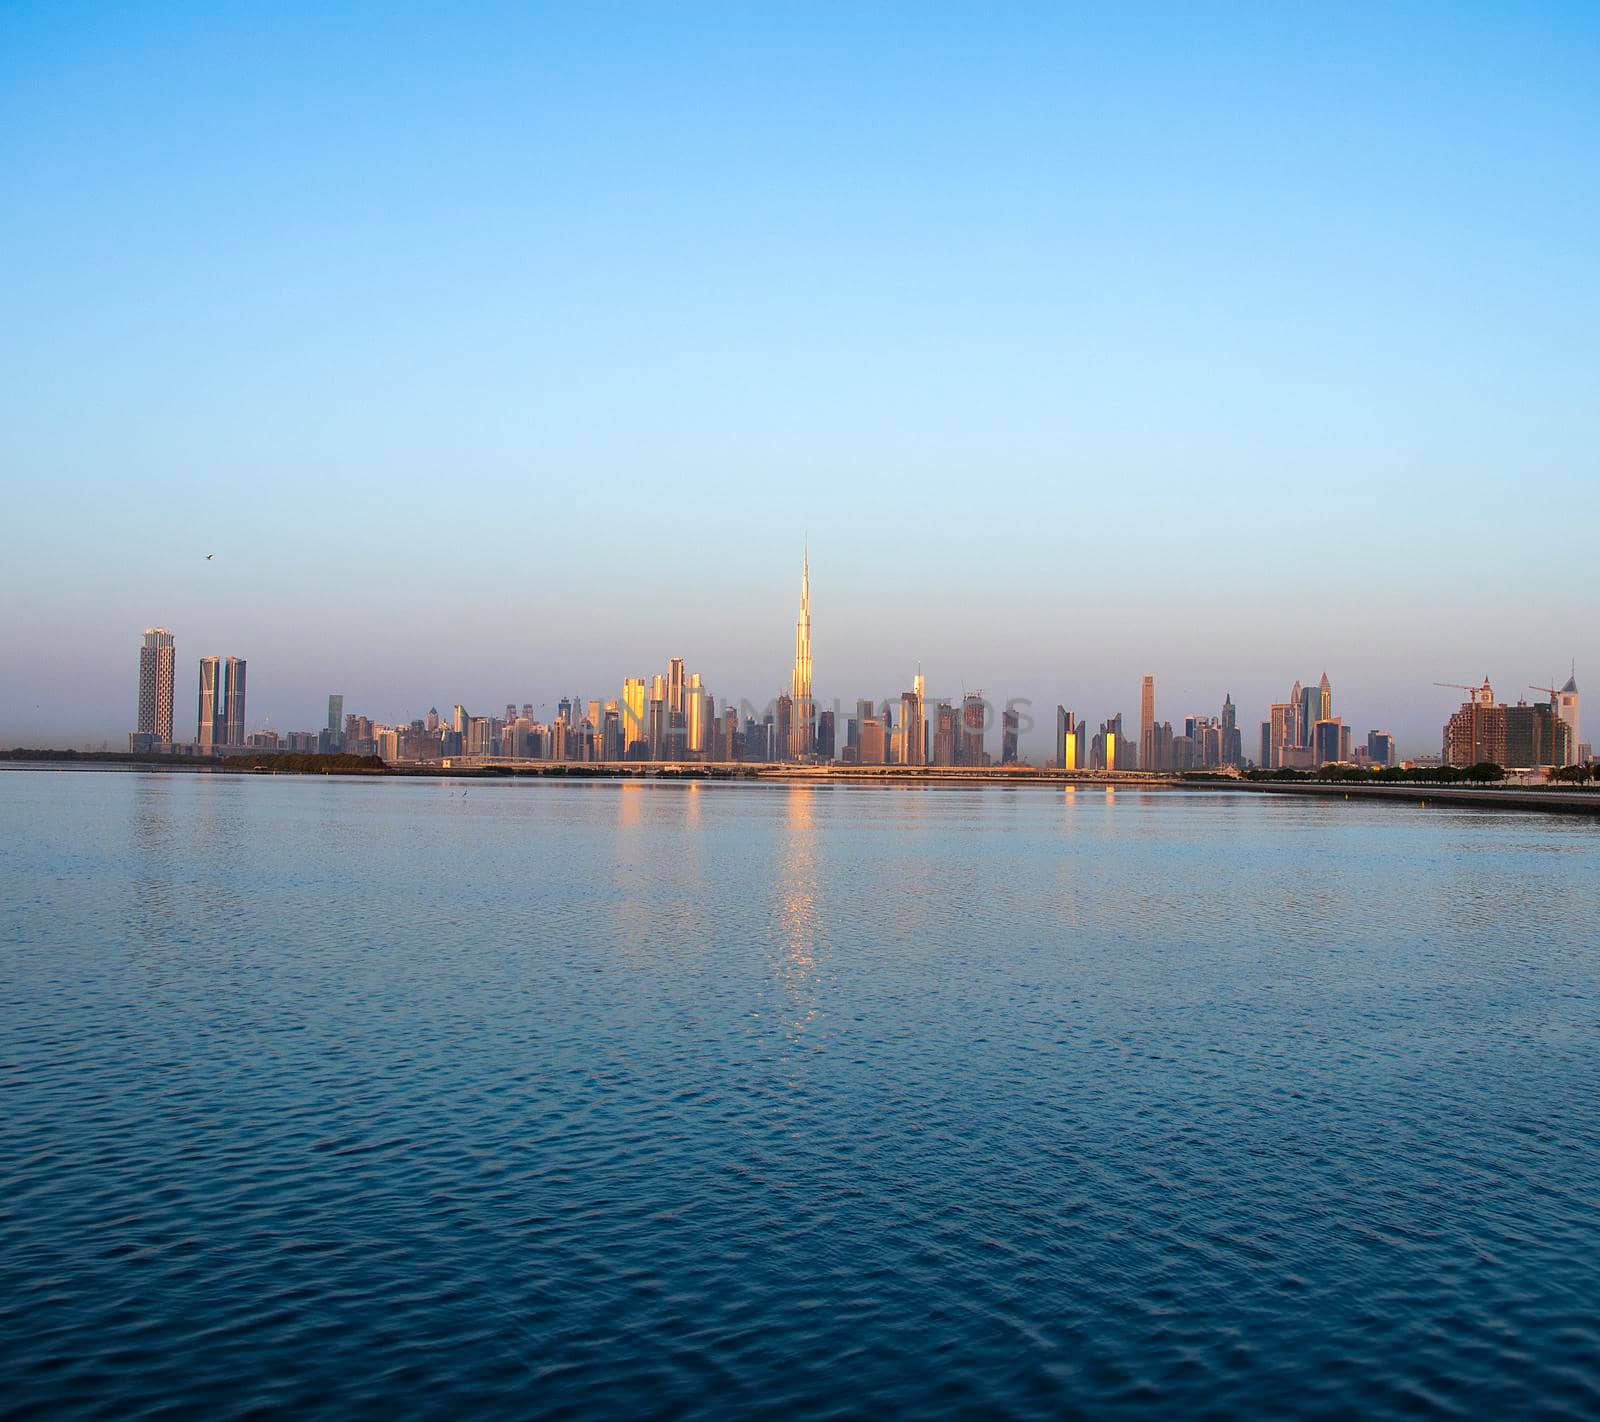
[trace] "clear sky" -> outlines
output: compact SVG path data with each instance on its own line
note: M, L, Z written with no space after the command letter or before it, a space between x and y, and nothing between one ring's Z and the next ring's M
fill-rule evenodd
M329 689L380 721L442 708L603 695L683 654L719 697L770 697L788 679L802 537L810 535L817 696L892 695L922 662L933 694L970 688L1137 720L1139 676L1155 673L1161 717L1213 712L1231 689L1250 750L1267 702L1327 669L1340 713L1426 751L1458 698L1429 684L1491 677L1504 697L1577 663L1600 679L1595 541L1600 432L1600 5L1583 4L835 4L94 6L54 0L0 8L0 744L120 741L134 721L137 641L146 624L171 626L179 651L179 734L192 733L194 661L210 651L249 658L251 723L313 728Z

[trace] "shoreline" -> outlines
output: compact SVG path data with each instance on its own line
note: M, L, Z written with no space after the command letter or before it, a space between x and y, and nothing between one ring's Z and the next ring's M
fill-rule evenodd
M1590 790L1563 787L1438 784L1355 784L1339 781L1257 781L1225 775L1194 775L1137 772L1070 771L1033 767L933 767L645 762L533 762L517 765L272 765L271 758L243 755L207 761L101 753L12 754L0 757L0 769L35 772L62 771L141 772L259 776L334 776L351 779L416 779L514 781L609 781L655 783L743 783L964 788L995 786L1047 789L1226 791L1309 797L1378 800L1431 808L1465 807L1600 816L1600 787Z
M1335 782L1256 782L1241 780L1232 783L1228 788L1258 793L1397 801L1431 809L1457 806L1540 811L1550 813L1600 816L1600 790L1526 786L1505 787L1414 784L1351 785Z

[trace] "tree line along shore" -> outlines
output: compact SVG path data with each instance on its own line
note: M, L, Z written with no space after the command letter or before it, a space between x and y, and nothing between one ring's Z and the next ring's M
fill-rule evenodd
M485 778L591 778L848 780L853 782L942 781L1220 787L1241 784L1253 786L1334 785L1347 788L1419 785L1477 787L1501 786L1509 776L1505 768L1486 762L1468 767L1389 767L1379 770L1332 764L1317 771L1279 770L1144 772L1071 771L1023 765L981 767L861 766L838 763L544 762L463 767L432 764L393 764L375 755L298 752L242 752L221 757L115 751L60 750L18 747L0 752L0 762L147 768L256 774L434 776ZM1545 788L1567 790L1600 784L1593 766L1573 766L1550 772L1546 786L1518 786L1534 794Z

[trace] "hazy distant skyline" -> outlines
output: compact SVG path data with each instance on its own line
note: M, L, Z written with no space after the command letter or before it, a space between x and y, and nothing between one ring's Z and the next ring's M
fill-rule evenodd
M330 689L375 718L617 693L622 679L684 656L720 699L773 696L789 682L802 538L810 536L816 699L898 693L922 662L931 695L1030 696L1040 727L1024 748L1042 758L1057 700L1091 721L1138 714L1139 677L1153 672L1162 720L1236 701L1247 755L1267 703L1326 670L1352 727L1393 729L1407 754L1433 749L1455 696L1431 682L1491 679L1502 698L1594 659L1597 586L1589 528L1599 460L1600 11L1591 6L1036 10L959 7L472 9L278 7L259 15L20 4L0 18L0 457L7 511L0 537L0 744L118 742L134 724L139 633L160 624L176 634L181 735L201 654L248 658L251 723L315 728Z
M498 715L507 703L533 703L537 719L551 719L562 697L616 699L624 677L664 672L674 650L611 675L601 668L597 680L560 681L558 670L548 665L517 674L463 666L458 679L479 691L464 697L460 687L428 690L418 664L460 654L448 644L411 660L399 651L394 665L378 665L368 656L352 655L346 664L362 668L362 690L352 693L338 677L321 689L304 685L304 659L277 666L255 666L253 690L247 729L315 730L324 724L328 693L342 693L346 710L392 724L423 716L431 706L445 715L459 701L475 715ZM990 749L998 754L998 709L1011 701L1023 707L1023 754L1041 764L1052 754L1055 705L1063 704L1091 726L1121 713L1130 729L1138 726L1139 686L1107 665L1074 679L1057 670L1037 687L1015 676L976 681L931 670L926 658L899 675L896 668L836 673L853 683L840 689L829 682L815 698L817 711L835 708L848 717L860 697L896 701L920 669L928 678L928 705L979 689L995 709ZM1235 700L1246 756L1255 759L1258 728L1271 702L1286 699L1294 679L1312 686L1327 669L1302 668L1290 678L1241 693L1242 680L1212 677L1225 688L1215 693L1172 682L1155 671L1156 720L1181 725L1186 716L1216 716L1226 695ZM1443 720L1463 699L1455 690L1406 684L1440 707L1440 727L1431 726L1426 710L1413 733L1369 709L1396 701L1383 686L1358 681L1353 688L1333 675L1334 712L1349 724L1359 744L1369 729L1387 730L1399 737L1404 755L1435 753ZM731 659L715 654L686 658L688 671L700 672L721 707L749 702L758 714L789 688L720 684L711 666L731 672ZM192 739L199 660L218 649L189 651L177 636L176 738ZM62 732L42 722L32 735L0 744L91 746L103 741L120 750L124 730ZM136 703L137 641L126 674L111 699ZM1502 700L1537 699L1529 688L1489 674ZM604 642L583 649L594 666L605 662L608 646ZM759 654L760 629L752 629L751 660ZM319 665L329 664L328 652L312 653ZM485 688L510 676L498 690Z

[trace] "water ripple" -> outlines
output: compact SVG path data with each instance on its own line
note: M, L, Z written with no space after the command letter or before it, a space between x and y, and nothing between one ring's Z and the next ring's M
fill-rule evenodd
M469 801L432 782L273 781L194 776L0 774L0 801L15 832L0 877L0 1411L17 1416L364 1414L923 1416L1552 1415L1600 1414L1600 1109L1600 882L1595 829L1565 820L1246 796L779 786L475 785Z

